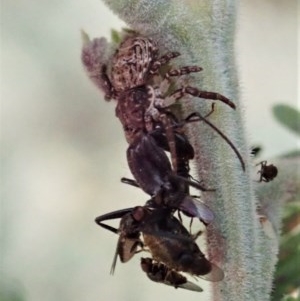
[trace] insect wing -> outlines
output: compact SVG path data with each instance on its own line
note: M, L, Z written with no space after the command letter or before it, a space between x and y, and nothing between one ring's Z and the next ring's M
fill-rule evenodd
M161 188L164 183L165 177L172 171L170 163L168 158L163 149L157 146L154 140L151 136L142 136L142 137L129 146L127 150L127 159L129 167L136 181L140 188L150 195L155 195L159 192Z
M187 282L178 286L179 287L183 289L185 289L193 291L201 292L204 290L201 287L192 282L188 281Z
M202 288L194 283L187 280L184 281L187 281L181 284L176 284L171 281L169 281L168 277L162 281L157 281L155 282L159 282L167 285L172 286L176 288L180 288L193 291L202 292L203 290ZM148 273L149 280L150 279L154 281L152 278L151 279ZM181 276L181 274L177 273L178 274ZM171 271L174 272L176 271Z
M217 282L223 280L224 276L224 274L223 270L216 265L210 262L211 268L210 272L204 275L199 275L199 277L205 280L213 282Z
M181 203L179 207L180 210L187 215L191 217L198 217L203 223L208 224L212 222L214 218L214 215L212 211L203 203L187 195Z
M119 246L119 242L118 240L118 244L114 255L113 262L111 267L110 274L113 275L115 270L116 265L119 252L118 251Z
M122 246L119 250L119 254L121 262L125 263L131 259L134 255L136 252L139 245L139 242L136 240L127 238L123 241L122 242Z
M120 236L118 240L117 246L114 257L110 273L113 276L116 265L118 256L119 254L120 260L123 264L124 263L128 262L135 254L137 250L138 247L141 243L139 239L133 239L127 238L121 235Z

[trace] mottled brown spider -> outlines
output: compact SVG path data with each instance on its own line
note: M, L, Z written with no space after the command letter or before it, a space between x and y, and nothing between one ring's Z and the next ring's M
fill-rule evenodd
M160 105L164 107L170 106L177 100L188 94L205 99L220 100L235 109L235 105L227 98L219 93L203 91L193 87L182 87L167 97L161 98L167 91L169 84L169 78L184 75L193 72L199 72L203 68L196 66L188 66L177 69L171 69L164 75L164 79L159 87L153 87L149 85L154 75L158 74L160 68L165 65L174 58L178 57L181 54L177 52L169 52L159 58L158 46L152 39L144 37L138 36L133 37L129 36L122 42L116 51L112 59L110 76L107 75L107 68L104 66L102 70L104 82L106 79L108 89L105 91L107 100L113 98L119 101L120 95L129 90L145 85L150 90L149 95L149 101L154 105Z
M98 85L103 91L107 100L113 99L117 100L116 115L120 120L123 126L127 142L131 145L135 141L141 138L142 135L153 131L158 123L163 125L166 134L174 172L178 171L177 170L176 140L172 123L168 117L168 108L186 95L191 95L199 98L217 100L221 101L235 109L235 105L227 98L220 94L213 92L202 91L194 87L189 86L181 87L170 93L168 92L170 87L170 78L201 71L203 68L196 66L187 66L177 69L169 69L164 75L160 74L161 68L168 64L173 59L180 55L178 52L169 52L160 57L157 44L152 39L144 37L130 35L125 38L111 59L110 64L103 59L100 67L99 61L96 70L92 68L93 62L98 55L93 52L97 44L83 48L82 59L90 77L95 81L95 77L95 73L100 72L96 77ZM229 143L239 158L244 170L244 163L235 147L229 142ZM199 120L206 121L199 113ZM107 69L109 64L110 70ZM154 80L159 77L158 81ZM226 141L230 141L227 137Z

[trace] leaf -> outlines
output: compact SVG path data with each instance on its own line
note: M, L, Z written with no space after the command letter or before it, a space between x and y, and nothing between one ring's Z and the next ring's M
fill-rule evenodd
M291 131L299 135L300 135L300 112L297 110L287 105L282 104L278 104L273 107L273 113L275 117L280 123L286 127Z

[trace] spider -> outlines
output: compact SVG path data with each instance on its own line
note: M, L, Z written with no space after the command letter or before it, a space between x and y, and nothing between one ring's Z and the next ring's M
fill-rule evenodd
M196 66L187 66L176 69L171 69L163 75L160 74L162 67L166 66L169 61L181 55L177 52L169 52L160 57L157 44L152 39L136 35L130 35L125 38L116 51L111 59L110 72L108 72L108 62L104 60L100 62L96 60L98 57L103 58L97 52L99 48L99 39L95 39L91 46L83 48L82 60L91 78L95 81L95 77L107 100L113 99L117 100L116 115L120 120L123 126L127 142L131 145L136 140L146 133L152 132L158 124L162 124L166 135L168 144L167 149L171 154L171 159L174 172L177 172L178 168L177 163L179 159L176 153L176 143L178 143L178 134L172 125L172 118L169 118L170 114L169 107L186 95L190 95L205 99L220 100L235 110L235 105L229 99L222 95L214 92L202 91L197 88L189 86L181 87L173 92L168 94L170 86L170 78L188 74L195 72L200 72L203 68ZM233 144L214 126L209 123L229 144L236 154L241 162L243 169L245 169L241 156ZM193 121L201 120L207 123L199 113L197 120L193 118ZM157 77L161 77L158 85L154 84ZM93 64L97 67L93 69Z
M272 164L268 165L267 166L267 161L263 161L257 164L256 165L256 166L261 165L261 170L258 171L259 174L260 172L260 178L258 182L262 182L262 181L266 182L270 182L271 181L277 176L278 172L278 171L277 167Z

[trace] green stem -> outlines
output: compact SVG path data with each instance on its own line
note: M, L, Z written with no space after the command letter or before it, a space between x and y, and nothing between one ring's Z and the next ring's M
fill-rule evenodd
M237 77L234 54L234 44L236 9L236 2L232 0L204 0L196 2L163 0L104 0L104 2L132 28L142 34L156 39L161 47L162 54L168 50L181 52L180 65L198 64L205 70L198 76L191 78L194 85L204 90L219 92L232 100L238 106L236 111L218 102L215 110L210 119L236 145L245 161L247 170L243 172L240 164L232 150L213 130L202 123L197 126L193 125L188 130L196 151L196 164L199 178L209 187L214 187L217 191L203 193L203 199L212 209L215 213L215 221L207 230L208 253L211 260L222 267L225 273L225 280L213 285L213 301L269 300L277 251L277 238L268 238L263 231L256 213L256 202L253 185L253 181L250 177L250 172L247 141L244 127L243 108L239 100L239 83ZM204 115L209 111L210 101L195 99L193 101L187 100L183 105L183 110L186 114L195 110Z

